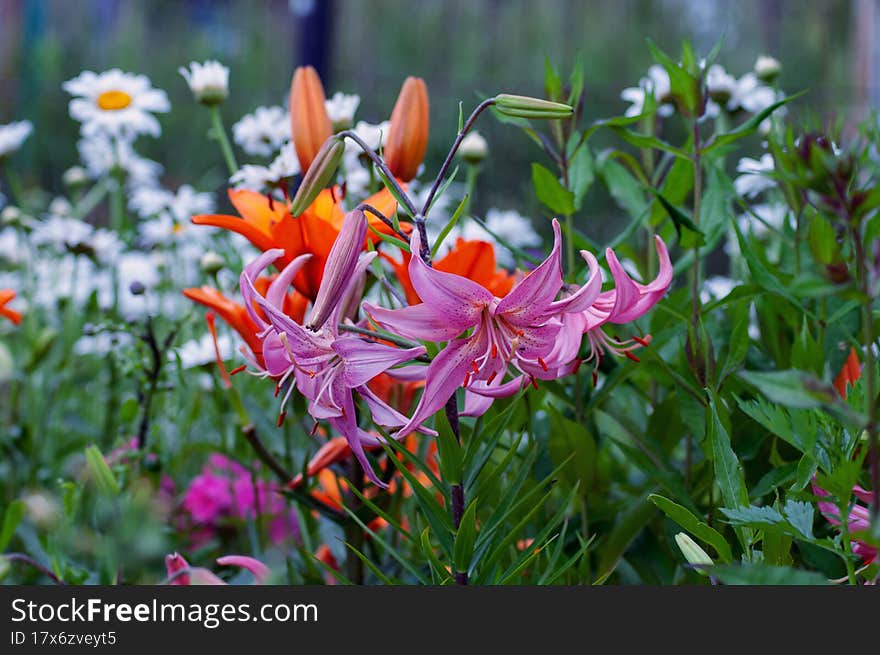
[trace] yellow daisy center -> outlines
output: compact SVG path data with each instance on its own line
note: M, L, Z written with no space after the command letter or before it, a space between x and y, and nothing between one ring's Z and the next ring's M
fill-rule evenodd
M178 235L184 232L186 227L182 224L175 223L172 229L173 234Z
M112 111L124 109L130 105L132 100L131 96L123 91L115 90L111 90L100 94L97 99L98 106L103 110Z

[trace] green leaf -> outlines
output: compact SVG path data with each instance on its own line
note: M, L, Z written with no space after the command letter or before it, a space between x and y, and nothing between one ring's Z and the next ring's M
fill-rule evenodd
M449 481L462 481L462 462L463 452L455 437L445 412L438 412L435 418L435 428L438 432L437 440L440 472L443 479Z
M550 62L549 57L545 56L545 93L547 98L557 102L562 101L562 93L563 83L558 71L554 68Z
M0 552L5 551L24 515L25 510L25 506L23 501L16 499L9 503L4 513L3 518L2 528L0 528Z
M587 489L591 488L594 482L596 463L596 442L583 423L578 423L566 418L556 409L548 406L547 410L550 417L551 429L548 439L548 450L554 465L558 465L569 457L568 462L561 471L563 477L571 486L580 482L583 487Z
M800 307L800 303L756 255L754 250L746 241L735 219L731 223L735 231L741 253L745 259L751 275L755 283L765 290L778 295L788 300L797 307Z
M721 512L727 517L728 521L731 525L744 526L762 530L771 529L782 524L786 524L786 519L778 510L773 507L767 506L746 506L735 508L721 508Z
M594 584L602 584L613 573L626 550L638 534L655 515L656 507L645 499L633 504L618 518L599 552L598 575Z
M597 159L597 171L617 205L623 209L634 219L644 220L649 203L645 198L643 187L624 166L610 157L608 152L603 152Z
M465 510L458 530L455 535L454 552L453 560L457 572L467 572L469 571L477 535L476 520L476 509L477 503L475 498L469 504Z
M814 515L814 507L809 503L787 499L783 509L784 515L793 528L804 538L810 540L814 539L812 530Z
M441 246L445 239L458 222L468 204L469 197L466 193L448 222L443 228L437 237L434 244L431 249L431 254L432 258L435 258Z
M712 568L711 575L723 583L730 585L797 585L801 586L828 585L829 580L819 573L797 569L789 567L754 564L745 564L738 566L716 566Z
M812 253L817 263L824 265L832 264L840 260L840 250L835 229L830 220L819 212L811 212L808 230L808 242Z
M680 110L689 115L695 115L700 101L700 93L698 81L693 75L673 61L648 38L648 46L654 58L667 72L670 78L671 93L675 98ZM686 45L682 50L686 60L689 49Z
M691 218L682 210L671 203L657 190L652 190L672 220L680 241L683 248L690 248L705 243L704 235ZM683 227L686 232L682 233Z
M124 423L131 421L137 416L139 405L136 397L128 397L122 404L120 411L120 421Z
M729 563L733 561L733 556L729 545L721 534L700 520L684 507L662 496L655 494L650 494L648 499L681 527L714 548L722 562Z
M579 210L582 206L584 197L591 187L595 179L595 163L591 150L586 146L580 148L569 163L569 183L573 197L573 202L575 209Z
M95 484L100 492L109 495L117 495L121 492L117 481L100 450L96 446L92 445L85 449L86 463L90 478Z
M721 491L724 504L729 508L736 508L749 505L748 494L741 463L732 448L728 434L718 415L718 405L719 401L714 391L709 390L709 404L707 410L707 434L710 444L716 483ZM737 535L744 549L748 549L750 538L746 531L738 530Z
M757 131L761 123L773 113L778 108L804 95L805 91L787 97L774 103L755 115L735 129L727 133L717 136L703 149L703 153L707 154L722 146L727 145L752 134Z
M824 403L834 402L833 388L807 373L793 369L789 370L765 372L749 371L743 371L738 374L744 381L754 386L771 401L787 407L798 408L812 408L819 407Z
M532 163L532 180L538 200L553 212L562 215L569 215L575 213L574 194L563 187L555 175L545 167L537 163Z

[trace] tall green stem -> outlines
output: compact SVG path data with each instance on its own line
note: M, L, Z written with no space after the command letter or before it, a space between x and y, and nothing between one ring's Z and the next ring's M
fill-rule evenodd
M862 300L861 315L864 344L864 369L866 428L869 446L869 463L873 497L870 511L872 528L876 528L878 516L880 512L880 465L878 457L877 407L876 375L874 350L873 307L874 295L869 275L865 250L860 225L853 225L853 241Z
M234 174L238 171L238 167L232 147L225 130L220 112L219 106L215 105L210 107L212 124L213 135L220 145L222 153L230 175Z

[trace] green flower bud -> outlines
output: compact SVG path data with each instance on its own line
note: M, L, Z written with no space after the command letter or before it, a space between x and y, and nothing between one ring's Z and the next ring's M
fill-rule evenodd
M495 106L499 112L507 116L516 117L542 119L555 119L564 118L572 115L574 109L569 105L531 97L507 94L500 94L495 97Z
M697 567L701 567L710 566L714 564L713 560L708 555L690 536L682 532L675 535L675 540L685 559L691 564Z
M213 251L205 252L200 259L200 267L203 272L208 275L214 275L224 268L224 261L219 254Z
M310 165L290 206L290 211L293 216L298 216L306 210L333 178L340 164L344 151L344 144L343 139L337 136L332 136L324 142Z

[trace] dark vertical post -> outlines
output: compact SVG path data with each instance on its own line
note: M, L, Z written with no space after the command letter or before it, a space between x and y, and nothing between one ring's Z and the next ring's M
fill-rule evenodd
M298 60L293 64L303 66L311 65L316 69L324 83L325 87L329 85L330 73L330 56L332 44L333 29L333 13L336 4L334 0L312 0L308 2L300 2L301 9L298 13L299 31L299 45Z

